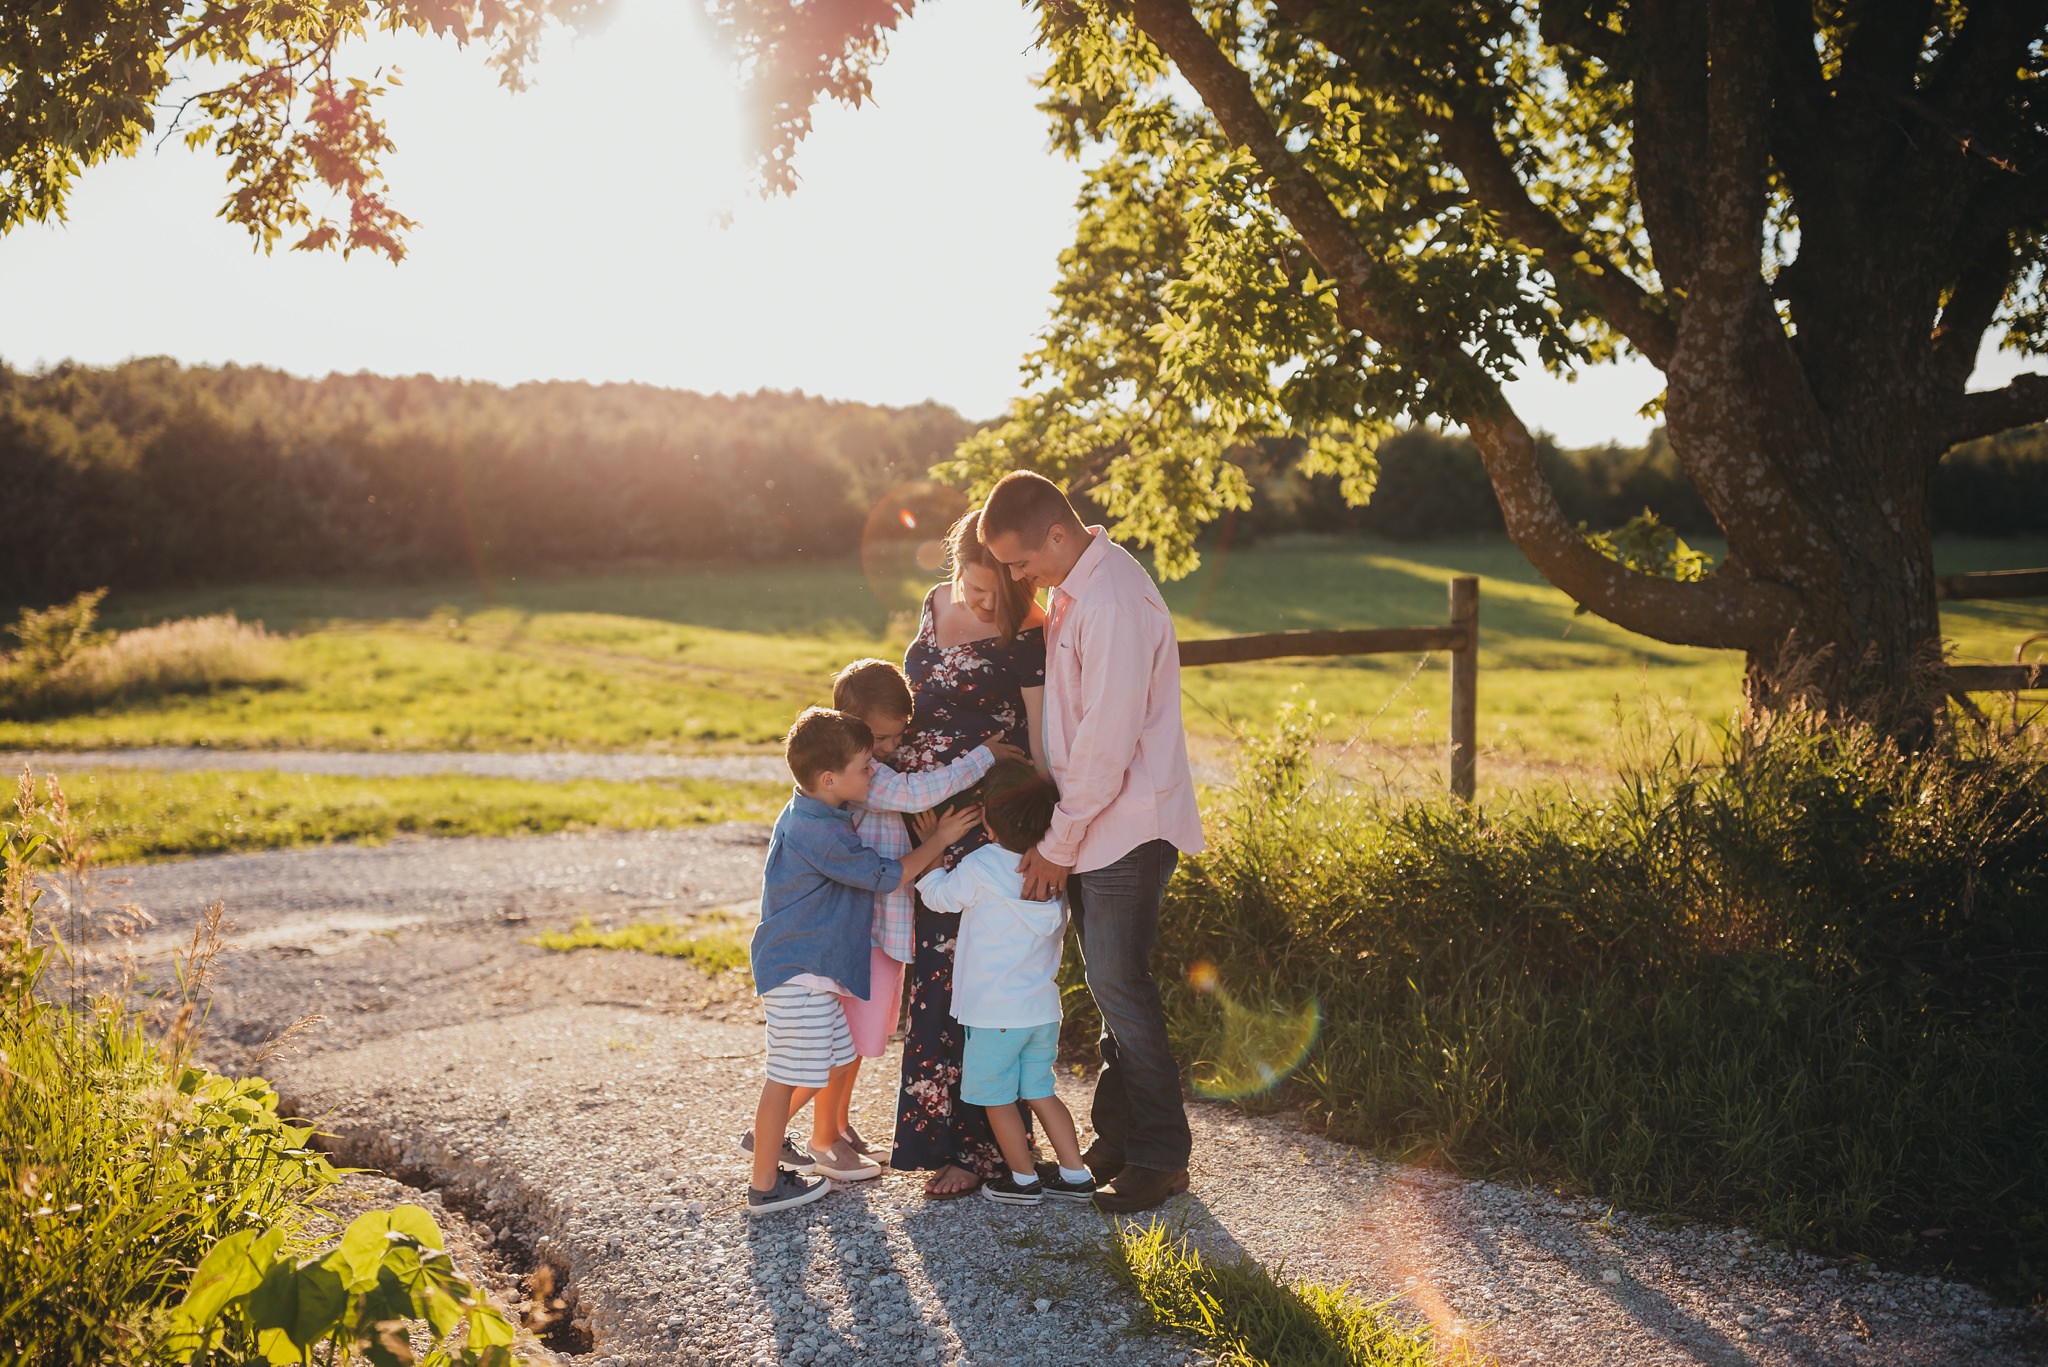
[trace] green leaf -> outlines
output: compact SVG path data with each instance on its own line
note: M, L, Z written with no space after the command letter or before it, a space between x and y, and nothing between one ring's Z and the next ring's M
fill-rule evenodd
M301 1267L296 1271L297 1291L297 1313L289 1328L292 1338L302 1347L309 1347L333 1334L344 1323L349 1295L339 1274L323 1264L313 1263Z
M263 1281L284 1239L283 1231L274 1229L263 1234L250 1228L225 1237L211 1249L195 1271L188 1294L172 1314L175 1327L196 1330L210 1326L229 1302L256 1289Z

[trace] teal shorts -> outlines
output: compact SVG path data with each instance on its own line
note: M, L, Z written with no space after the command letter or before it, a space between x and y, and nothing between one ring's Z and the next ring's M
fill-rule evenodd
M965 1102L986 1107L1053 1096L1055 1089L1054 1069L1061 1025L1057 1021L1028 1027L967 1027L961 1082L961 1098Z

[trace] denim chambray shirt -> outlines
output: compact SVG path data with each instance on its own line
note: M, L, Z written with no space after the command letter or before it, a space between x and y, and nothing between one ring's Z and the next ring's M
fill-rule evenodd
M893 890L902 877L902 864L862 844L855 833L852 811L821 802L797 791L777 819L766 856L760 923L751 942L751 963L757 993L765 993L806 972L830 978L864 1000L870 992L870 947L875 893Z

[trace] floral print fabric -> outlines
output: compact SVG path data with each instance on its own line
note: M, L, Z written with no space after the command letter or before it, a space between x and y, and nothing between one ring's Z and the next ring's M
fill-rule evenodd
M966 1031L951 1015L951 987L959 917L930 910L919 898L915 913L916 943L909 976L909 1011L891 1168L938 1169L952 1162L988 1178L1005 1170L982 1108L960 1102L959 1086ZM915 696L916 714L892 761L902 773L938 768L1001 731L1009 742L1027 750L1030 744L1022 690L1044 686L1045 646L1042 628L1023 630L1005 647L995 636L944 648L936 640L934 596L947 588L941 584L925 600L918 636L906 652L904 667ZM947 850L947 868L988 841L978 828Z

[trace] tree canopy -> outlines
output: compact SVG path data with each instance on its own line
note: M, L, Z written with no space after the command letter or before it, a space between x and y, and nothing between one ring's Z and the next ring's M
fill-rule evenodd
M1055 314L1008 421L968 442L951 470L979 484L1021 463L1085 485L1171 573L1188 567L1198 525L1251 496L1233 447L1277 432L1301 439L1306 467L1336 473L1357 498L1371 492L1374 444L1401 423L1462 424L1480 447L1509 531L1542 573L1598 614L1666 641L1747 649L1757 677L1793 653L1834 655L1826 691L1837 702L1913 693L1939 643L1927 525L1928 484L1942 455L1960 442L2048 418L2048 379L2028 375L1987 394L1964 392L1986 332L2028 355L2048 347L2048 109L2043 103L2045 3L1866 0L1386 0L1045 0L1037 6L1050 64L1043 91L1056 145L1090 165L1076 244L1063 257ZM1628 352L1660 368L1671 447L1728 539L1727 559L1697 583L1643 573L1606 554L1565 517L1502 385L1530 363L1565 372ZM850 27L839 89L864 81L872 25ZM736 22L782 7L731 0Z
M229 192L220 216L248 230L263 249L366 251L398 260L412 222L387 199L380 161L393 145L376 106L397 73L351 70L349 45L375 32L430 34L482 49L506 86L517 89L549 26L586 20L607 0L10 0L0 8L0 234L27 222L61 218L77 176L112 157L133 155L152 138L181 137L189 146L210 148L228 163Z

